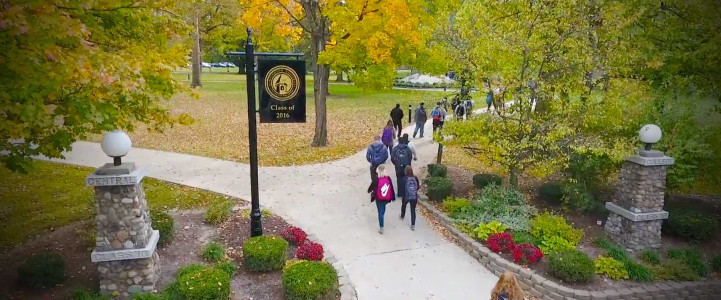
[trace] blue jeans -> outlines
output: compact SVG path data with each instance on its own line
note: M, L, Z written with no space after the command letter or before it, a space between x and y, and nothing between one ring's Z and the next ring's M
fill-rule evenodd
M416 126L414 130L413 137L415 138L419 130L420 130L420 137L423 137L424 133L424 126L425 122L416 122Z
M386 206L389 201L382 201L376 200L377 210L378 208L378 215L379 225L382 229L384 226L384 216L386 208Z

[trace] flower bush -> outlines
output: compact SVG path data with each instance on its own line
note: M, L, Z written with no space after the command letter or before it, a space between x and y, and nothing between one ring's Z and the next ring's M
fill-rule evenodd
M322 245L311 241L307 241L298 247L296 251L296 258L299 259L306 260L319 261L323 259L324 255L324 251Z
M287 241L291 244L296 246L301 245L306 241L307 237L307 235L305 231L304 231L300 228L293 226L291 226L281 232L281 236Z
M524 243L516 245L512 252L512 256L515 263L520 263L526 265L535 263L539 261L543 258L543 254L540 249L536 246L528 243Z
M629 279L629 275L627 270L623 262L616 260L612 258L601 255L595 260L594 265L595 273L604 275L612 279L616 280L625 279Z
M472 236L480 240L486 240L489 236L493 234L505 232L508 228L499 222L495 220L487 224L483 223L479 223L477 227L473 231Z
M487 243L492 251L496 253L506 251L511 251L515 248L515 244L510 234L505 232L501 233L498 233L490 235L487 240Z

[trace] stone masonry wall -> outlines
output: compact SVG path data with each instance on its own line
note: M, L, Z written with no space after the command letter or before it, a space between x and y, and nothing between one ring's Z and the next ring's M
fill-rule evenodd
M645 166L629 161L625 161L621 171L613 202L631 211L635 208L641 211L636 212L654 212L662 210L664 201L664 196L666 177L666 166Z
M605 225L605 232L612 240L624 246L628 249L634 251L644 250L650 248L657 249L661 247L661 229L663 220L640 221L634 222L611 211Z
M112 294L117 293L117 295L126 298L131 294L141 292L149 292L155 290L155 285L159 279L157 274L160 274L160 265L158 253L156 251L151 258L100 262L98 268L100 276L100 292L103 294Z
M96 251L105 251L140 248L145 247L152 233L152 228L145 197L142 187L142 182L136 185L114 186L95 186L96 212Z

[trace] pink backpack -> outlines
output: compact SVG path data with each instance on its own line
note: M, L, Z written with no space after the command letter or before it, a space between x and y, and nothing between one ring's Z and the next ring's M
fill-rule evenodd
M376 190L376 199L380 201L388 201L395 200L395 194L392 183L390 177L382 177L378 178L378 184Z

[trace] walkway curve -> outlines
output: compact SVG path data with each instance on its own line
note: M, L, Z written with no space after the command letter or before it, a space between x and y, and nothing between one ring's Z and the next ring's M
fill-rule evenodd
M417 221L415 232L409 229L410 220L399 221L400 200L390 204L387 209L385 235L378 234L376 209L366 192L369 181L369 173L364 150L344 159L327 163L290 167L262 167L259 171L260 204L317 237L345 268L359 299L447 299L451 300L487 298L497 278L463 250L434 231L421 216ZM216 159L162 151L133 148L124 160L132 162L146 169L146 176L250 200L249 165ZM75 142L72 151L65 153L65 159L52 161L95 167L111 161L101 150L99 143ZM431 121L425 125L426 138L413 140L420 156L413 168L427 165L433 158L438 147L431 139ZM413 125L403 131L412 135Z

